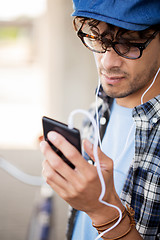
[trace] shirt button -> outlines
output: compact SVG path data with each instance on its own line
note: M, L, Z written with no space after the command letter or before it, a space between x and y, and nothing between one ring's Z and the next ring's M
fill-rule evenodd
M93 160L89 159L88 162L89 164L94 165L94 164Z
M101 117L100 122L101 125L105 125L106 121L106 118L105 117Z
M160 233L158 233L157 236L158 239L160 239Z
M157 118L153 118L152 121L152 123L157 123L158 119L157 121Z

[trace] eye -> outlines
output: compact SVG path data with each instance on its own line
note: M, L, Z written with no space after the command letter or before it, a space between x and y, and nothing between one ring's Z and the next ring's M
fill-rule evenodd
M122 54L125 54L129 52L130 50L130 46L128 44L124 44L118 43L115 45L116 50Z
M95 26L91 26L86 23L86 24L83 25L81 29L82 31L83 32L87 34L92 35L95 37L99 37L100 33L99 34L99 29Z

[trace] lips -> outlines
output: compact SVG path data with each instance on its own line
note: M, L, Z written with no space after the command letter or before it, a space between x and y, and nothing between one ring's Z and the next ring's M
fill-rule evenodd
M117 84L121 82L125 77L123 76L109 76L102 73L102 77L107 84L113 84L111 85L116 84Z

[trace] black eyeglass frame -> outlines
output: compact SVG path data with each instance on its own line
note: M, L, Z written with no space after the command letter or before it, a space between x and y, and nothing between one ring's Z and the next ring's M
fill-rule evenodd
M126 56L120 53L115 47L116 44L124 44L116 41L113 41L109 39L106 39L109 41L110 45L118 55L127 59L133 59L131 60L139 59L142 55L143 52L149 44L156 36L159 32L160 31L156 31L143 43L129 43L129 45L133 47L137 47L139 49L140 53L139 57L134 58ZM107 51L107 47L103 50L105 51L100 51L92 49L85 43L84 38L84 37L93 39L97 40L97 39L103 43L105 46L105 42L102 41L102 37L100 34L99 37L94 37L96 36L90 35L85 33L81 30L83 26L83 23L82 25L78 31L77 30L77 35L81 40L84 45L90 50L97 53L105 53Z

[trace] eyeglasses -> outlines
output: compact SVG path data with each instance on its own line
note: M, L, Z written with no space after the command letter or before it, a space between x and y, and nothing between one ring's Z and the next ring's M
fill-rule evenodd
M91 34L84 33L82 30L84 23L83 23L79 30L77 32L78 37L79 37L84 45L90 50L97 53L104 53L107 51L109 51L108 48L112 47L117 54L122 57L129 59L137 59L141 57L144 49L148 46L151 41L155 38L159 31L155 31L144 43L132 43L125 39L121 39L118 41L113 41L107 38L103 34L101 35L99 34L95 31L90 30Z

